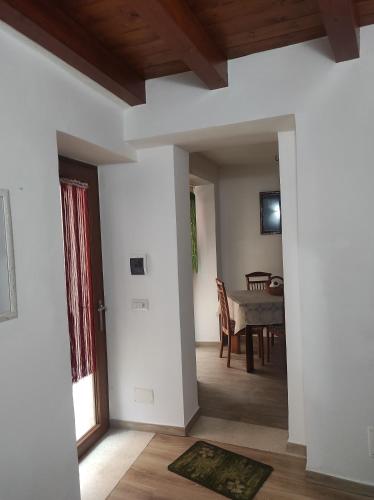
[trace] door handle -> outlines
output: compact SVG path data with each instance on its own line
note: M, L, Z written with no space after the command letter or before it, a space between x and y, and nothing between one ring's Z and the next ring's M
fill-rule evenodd
M107 309L105 305L101 299L98 304L98 306L97 310L99 314L99 327L101 332L105 331L104 330L104 313L106 310Z

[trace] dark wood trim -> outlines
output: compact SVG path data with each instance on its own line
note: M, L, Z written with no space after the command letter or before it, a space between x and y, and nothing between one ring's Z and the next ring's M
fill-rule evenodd
M196 341L195 343L195 347L219 347L220 345L220 341Z
M79 457L83 456L91 446L95 444L107 431L109 427L109 409L107 363L106 335L105 326L105 317L103 323L103 331L100 327L100 318L96 308L100 301L104 302L104 289L102 267L102 257L100 223L99 192L97 167L84 163L59 156L59 172L61 177L77 180L87 183L89 187L88 191L89 203L90 248L92 272L94 313L94 320L96 351L96 372L94 377L95 391L97 425L79 440L77 444Z
M143 18L168 46L169 50L175 53L176 57L184 62L206 85L211 90L228 86L227 58L213 42L184 0L131 0L131 7Z
M336 63L357 58L360 56L360 37L358 19L353 0L319 0L319 4L325 29L333 51Z
M77 442L78 460L82 459L91 448L105 435L109 428L110 425L106 426L99 424L97 424Z
M317 472L306 470L306 474L307 480L322 486L342 491L356 495L365 496L370 498L374 498L374 486L340 478Z
M98 40L72 19L53 2L44 2L40 0L0 0L0 19L12 27L102 86L115 95L132 105L145 103L145 82L130 68L124 64L122 60L115 56L108 50L102 46Z
M246 345L246 369L248 373L252 373L254 370L254 361L253 354L254 356L253 347L253 330L251 326L250 325L246 325L245 331Z
M236 335L232 337L231 342L231 352L237 354L241 354L241 337L240 335Z
M304 445L288 442L286 446L286 448L288 452L296 455L301 456L305 458L307 457L307 447Z
M141 422L127 421L115 419L110 420L111 427L116 428L135 430L145 432L153 432L153 433L170 435L179 436L187 436L192 427L196 422L200 415L200 409L199 407L185 427L181 427L158 424L147 423Z
M147 423L141 422L127 421L115 419L110 419L111 427L116 428L134 430L145 432L153 432L153 433L170 435L179 436L186 436L186 431L185 427L170 426L166 425Z

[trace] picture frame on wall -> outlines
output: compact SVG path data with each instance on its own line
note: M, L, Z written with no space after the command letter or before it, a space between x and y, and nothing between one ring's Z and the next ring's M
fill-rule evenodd
M260 192L260 220L261 234L267 235L282 234L281 202L280 191L271 191L269 192Z

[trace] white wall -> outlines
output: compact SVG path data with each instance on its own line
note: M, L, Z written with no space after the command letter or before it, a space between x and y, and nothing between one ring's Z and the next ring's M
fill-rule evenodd
M155 138L165 135L276 116L295 114L297 137L298 242L301 309L300 321L303 344L303 366L305 397L305 419L309 469L368 483L374 484L374 461L368 455L366 426L373 424L374 400L369 394L374 376L374 338L372 334L374 319L372 276L374 272L374 232L369 230L372 199L374 143L373 138L374 94L372 90L374 78L374 26L361 28L361 58L338 64L333 63L327 39L323 39L239 58L229 62L229 87L211 92L201 88L191 74L155 79L147 83L147 105L125 111L126 139Z
M284 274L286 278L284 283L285 297L285 318L287 329L287 369L288 391L289 421L289 442L294 443L305 443L304 381L303 366L303 355L300 316L300 290L299 257L298 209L297 188L296 144L294 131L286 131L278 133L279 161L279 168L282 202L282 237Z
M0 198L0 314L2 314L9 311L11 306L10 301L9 279L8 258L6 226L5 225L5 207L3 198Z
M198 410L198 402L195 345L194 316L193 293L191 250L190 215L189 160L189 154L180 148L175 147L173 150L175 198L175 222L177 231L178 289L180 321L180 340L182 371L183 393L184 425L187 425Z
M190 158L190 173L198 177L200 185L195 186L196 203L197 237L199 269L193 276L194 311L195 315L195 337L197 342L219 342L219 325L217 313L217 292L215 279L220 275L219 223L218 190L219 169L217 165L199 153L191 153Z
M109 381L110 389L110 413L112 419L143 422L183 427L197 409L197 390L194 347L191 262L189 224L188 154L181 150L170 146L140 151L138 164L107 166L100 169L101 214L104 264L104 275L107 312ZM129 256L135 253L147 254L149 261L149 273L145 276L131 276L129 272ZM134 387L154 390L154 404L134 403ZM131 310L131 298L149 298L149 312Z
M238 290L246 288L245 274L256 271L265 271L277 275L283 276L282 255L282 235L262 235L260 231L260 208L259 193L263 191L270 191L279 190L279 170L274 160L271 164L226 166L220 169L219 184L220 241L222 270L222 278L229 290Z
M194 189L196 204L197 237L198 259L198 272L193 275L194 295L195 329L195 337L197 342L215 342L219 341L219 326L217 312L217 292L215 279L218 277L217 265L216 224L215 195L215 185L212 183L196 186Z
M212 183L214 186L215 219L216 247L217 271L217 275L221 275L221 255L219 243L220 241L220 227L218 223L220 217L219 212L218 192L219 172L219 168L217 164L199 153L190 153L190 173L198 177L206 183ZM216 297L216 290L215 295Z
M0 55L3 70L0 81L0 187L9 189L13 221L18 307L18 319L0 323L0 428L0 498L6 500L76 500L80 497L74 425L66 301L56 139L56 129L83 137L91 142L104 145L109 149L116 143L120 144L123 127L121 108L57 65L0 23Z
M368 457L366 425L373 424L374 401L368 392L374 376L373 298L371 277L374 272L374 237L363 214L370 214L374 172L371 166L374 153L373 131L374 27L361 28L361 59L338 64L333 63L326 39L252 55L229 62L229 88L213 91L203 90L191 73L147 82L148 104L127 110L125 121L126 139L150 137L295 113L297 132L298 243L301 305L300 321L303 344L303 369L305 392L305 417L309 469L374 484L374 461ZM56 129L110 149L119 149L123 127L121 108L24 42L0 24L0 54L4 70L0 82L0 130L1 152L0 184L11 191L17 274L19 319L0 324L0 392L5 403L0 408L0 426L7 431L0 438L0 491L5 500L74 500L79 498L70 374L57 165ZM118 235L118 242L133 240L141 245L146 233L155 234L154 245L167 252L152 222L162 226L170 214L164 210L158 219L153 190L141 175L133 179L135 188L145 187L155 208L155 215L148 210L144 228ZM121 335L124 296L116 298L118 314L108 322ZM179 316L180 306L171 299L172 308L163 303L159 314L172 310ZM152 345L157 360L156 343L148 330L146 351ZM184 408L172 420L178 425L189 411ZM123 397L124 379L112 394ZM117 266L124 262L123 255L117 252ZM133 215L123 211L124 221L131 220ZM106 267L112 250L106 247ZM175 179L167 178L173 193ZM124 362L131 365L130 350ZM141 208L134 194L133 206ZM129 340L121 340L123 348Z
M190 161L190 173L200 178L202 181L209 182L214 184L218 184L219 167L215 163L211 161L203 155L199 153L191 153L189 157Z

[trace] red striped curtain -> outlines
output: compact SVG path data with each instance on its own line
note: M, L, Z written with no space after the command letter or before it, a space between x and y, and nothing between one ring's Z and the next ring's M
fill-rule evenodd
M65 258L66 282L70 343L71 359L72 381L76 382L86 376L95 372L95 351L93 313L92 285L90 259L89 230L88 204L87 187L67 180L61 180L61 189Z

